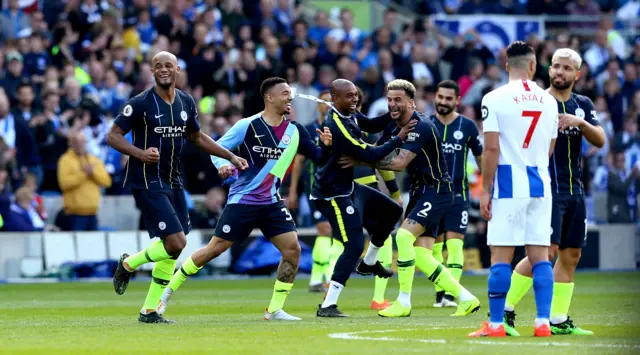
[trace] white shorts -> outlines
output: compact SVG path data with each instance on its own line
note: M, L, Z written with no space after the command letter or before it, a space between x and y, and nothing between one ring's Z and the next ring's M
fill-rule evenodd
M521 246L526 245L549 246L551 237L552 198L550 196L541 198L515 198L493 199L491 209L492 217L488 224L487 244L491 246Z

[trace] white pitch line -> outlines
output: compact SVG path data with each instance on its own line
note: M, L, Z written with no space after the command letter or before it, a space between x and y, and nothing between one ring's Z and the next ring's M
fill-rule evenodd
M500 345L523 346L558 346L584 348L613 348L640 349L640 344L616 344L596 343L590 344L566 342L531 342L475 340L468 340L452 341L444 339L413 339L389 337L382 337L362 336L357 334L401 332L412 331L417 329L389 329L385 330L376 330L341 333L332 333L327 336L334 339L353 340L391 341L411 341L423 343L436 343L440 344L455 343L464 343L480 345ZM426 330L449 329L457 329L452 327L431 327Z

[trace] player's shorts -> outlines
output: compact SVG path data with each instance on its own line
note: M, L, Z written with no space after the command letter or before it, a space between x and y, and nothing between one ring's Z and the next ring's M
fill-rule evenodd
M411 195L405 214L405 219L410 219L416 221L426 229L422 236L436 237L438 234L440 222L445 215L447 211L451 209L454 199L453 192L438 192L428 188L424 193Z
M191 231L191 224L184 192L182 189L133 189L132 192L137 205L141 212L150 238L158 237L162 239L169 235L182 232L186 235Z
M260 229L263 235L268 239L272 238L285 233L296 231L296 226L294 220L282 200L274 203L261 205L239 204L228 204L224 209L216 227L214 236L236 243L242 243L249 237L254 228Z
M559 245L560 249L571 248L582 248L586 246L587 232L587 226L586 207L584 197L580 195L566 196L554 195L552 199L551 234L551 243Z
M515 198L493 199L491 209L491 219L488 223L487 244L491 246L521 246L526 245L549 246L551 238L551 229L552 199L550 196L539 198Z
M310 206L312 221L314 225L316 225L323 222L327 222L327 218L318 210L316 204L316 200L310 200L309 202Z
M464 199L463 194L456 193L454 197L454 201L452 205L445 213L443 217L440 221L438 232L441 234L447 231L456 233L465 234L466 232L469 219L468 208L469 210L469 201Z
M334 198L330 200L319 199L315 201L317 208L327 219L331 225L334 238L344 242L351 240L358 244L364 243L363 227L369 232L376 245L382 245L395 226L402 212L401 207L392 199L380 192L367 186L355 183L353 193L348 196Z

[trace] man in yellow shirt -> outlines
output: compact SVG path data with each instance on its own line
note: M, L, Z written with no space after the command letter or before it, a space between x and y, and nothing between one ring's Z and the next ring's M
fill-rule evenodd
M110 176L107 172L103 163L100 159L86 152L87 140L83 133L74 133L69 136L70 149L58 160L58 182L63 193L64 209L69 219L71 229L75 231L93 231L98 229L97 214L100 203L101 189L110 187L112 182Z

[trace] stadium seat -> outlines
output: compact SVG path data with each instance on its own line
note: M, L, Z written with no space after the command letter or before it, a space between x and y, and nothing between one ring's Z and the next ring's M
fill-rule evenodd
M111 260L119 260L120 255L125 252L129 253L133 253L137 252L140 248L138 244L137 236L137 232L133 231L128 231L124 232L109 232L107 235L107 258Z
M45 267L47 271L55 269L66 262L76 262L76 249L73 234L68 232L50 232L43 238Z
M107 253L106 236L104 232L77 232L75 236L76 237L77 257L77 262L103 261L107 259Z

